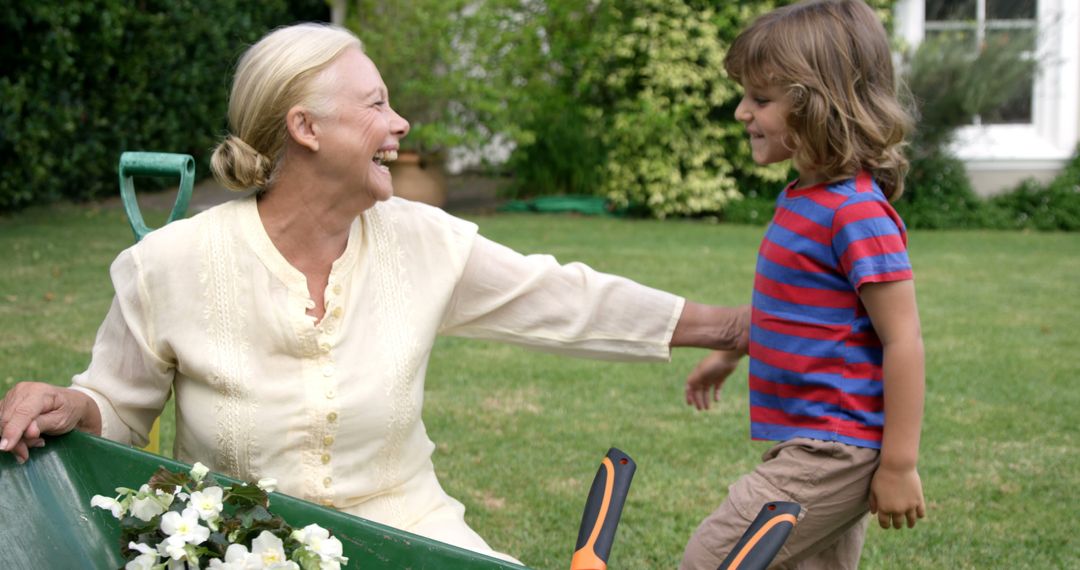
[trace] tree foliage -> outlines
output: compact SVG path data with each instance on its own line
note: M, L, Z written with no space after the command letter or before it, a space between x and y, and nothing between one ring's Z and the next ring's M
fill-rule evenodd
M296 16L307 17L327 8L321 1L159 0L128 1L124 0L41 1L0 3L0 185L0 211L64 197L81 201L117 193L116 166L121 152L129 150L181 152L196 156L203 174L209 152L226 127L225 112L232 69L243 48L277 25L288 23Z

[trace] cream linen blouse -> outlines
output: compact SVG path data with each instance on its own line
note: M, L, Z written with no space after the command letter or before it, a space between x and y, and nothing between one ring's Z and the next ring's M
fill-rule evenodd
M500 340L560 354L615 360L664 360L670 357L668 345L684 299L576 264L560 265L549 255L524 256L477 235L477 226L432 207L395 198L368 209L353 223L345 252L333 265L325 293L326 315L318 325L305 311L312 306L304 275L282 258L263 229L254 198L235 200L158 230L119 255L110 269L116 296L95 340L89 369L73 378L73 387L93 397L101 410L104 437L141 446L172 389L176 399L175 457L242 479L276 478L282 492L407 530L417 525L437 504L458 504L444 494L435 478L430 457L434 449L421 419L424 377L436 334Z

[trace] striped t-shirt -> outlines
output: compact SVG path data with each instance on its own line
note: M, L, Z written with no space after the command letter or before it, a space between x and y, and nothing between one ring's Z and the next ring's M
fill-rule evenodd
M867 448L880 448L883 424L882 347L856 291L865 283L900 281L914 278L906 250L907 236L902 222L868 173L861 173L854 179L795 190L791 184L778 198L775 215L764 236L759 252L754 285L749 355L751 436L755 439L784 440L799 437L841 442Z

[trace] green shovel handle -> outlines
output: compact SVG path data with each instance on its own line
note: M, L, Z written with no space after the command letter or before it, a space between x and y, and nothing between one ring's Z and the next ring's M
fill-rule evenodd
M194 180L195 164L192 156L184 154L149 152L123 152L120 158L119 167L120 188L123 205L136 240L140 240L152 230L145 223L141 214L135 194L132 176L161 177L179 177L180 181L176 199L166 224L184 217L188 208Z

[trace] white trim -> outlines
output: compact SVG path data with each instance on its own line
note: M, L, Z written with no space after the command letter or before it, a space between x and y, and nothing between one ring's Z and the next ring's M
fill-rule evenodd
M959 128L952 150L974 170L1013 170L1037 165L1058 168L1073 154L1080 134L1078 130L1080 99L1080 3L1075 0L1038 0L1039 48L1045 62L1035 82L1032 107L1033 123L1025 125L990 125ZM896 33L912 49L924 38L925 0L898 0L894 7Z

